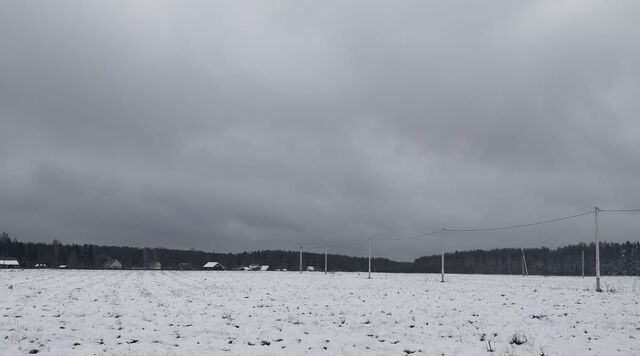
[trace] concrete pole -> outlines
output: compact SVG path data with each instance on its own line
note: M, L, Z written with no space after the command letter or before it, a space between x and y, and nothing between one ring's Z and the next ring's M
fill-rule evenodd
M327 273L327 257L328 247L329 246L325 245L325 249L324 270L326 276Z
M302 256L302 246L300 246L299 253L299 272L301 275L302 271L302 262L303 264Z
M600 283L600 256L598 234L598 214L599 208L595 207L594 211L595 215L595 224L594 228L595 236L596 260L596 291L598 292L602 292L601 286Z
M372 244L372 240L370 237L369 242L369 249L368 266L368 279L371 279L371 264Z
M526 260L526 256L524 252L524 249L521 248L522 256L522 275L524 276L528 276L528 270Z
M524 252L522 248L521 249L521 253L522 257L521 258L521 263L522 275L524 278L525 274L524 259Z
M444 267L445 263L444 256L444 232L441 236L441 282L444 282Z
M584 279L584 250L582 250L581 253L581 267L582 275L582 279Z

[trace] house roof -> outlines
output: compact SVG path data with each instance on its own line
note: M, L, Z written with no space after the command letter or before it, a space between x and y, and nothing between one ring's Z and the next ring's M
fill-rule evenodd
M0 259L0 265L11 266L19 266L19 264L17 260L13 259Z
M260 271L267 271L269 269L269 265L263 265L260 267Z
M123 265L119 260L115 259L105 265L105 268L116 269L120 269L124 266Z
M224 267L218 262L208 262L202 267L205 268L209 268L220 267Z

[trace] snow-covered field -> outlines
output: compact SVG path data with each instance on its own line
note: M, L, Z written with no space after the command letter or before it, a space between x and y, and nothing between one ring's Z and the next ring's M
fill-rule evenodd
M446 283L438 283L438 275L376 274L369 280L364 273L338 273L334 274L282 272L148 271L15 270L0 270L0 355L17 355L33 353L52 355L81 355L104 354L127 355L304 355L397 355L414 354L477 355L640 355L640 277L603 277L603 287L614 291L593 293L594 278L449 275ZM524 344L512 343L515 334Z

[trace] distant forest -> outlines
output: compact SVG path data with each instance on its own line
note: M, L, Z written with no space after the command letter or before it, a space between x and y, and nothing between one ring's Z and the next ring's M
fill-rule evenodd
M90 244L64 244L56 240L51 243L41 243L21 242L11 238L7 233L1 233L0 238L0 257L15 257L23 267L30 268L38 264L45 264L51 267L66 265L70 268L93 269L104 268L105 264L114 259L120 260L124 268L146 268L156 262L160 262L163 269L198 269L209 261L218 261L229 270L250 265L269 265L271 269L299 270L299 251L270 250L236 253L221 253L159 248L144 248L94 245ZM543 247L524 249L529 274L542 275L581 275L581 252L584 251L585 261L585 275L595 275L595 245L592 243L567 246L553 249ZM445 254L445 270L449 273L505 274L521 274L521 249L511 248L502 249L458 251ZM601 274L606 275L640 275L640 242L613 243L601 242ZM373 258L372 263L372 271L380 272L436 273L440 271L440 255L419 257L412 262L400 262L382 258ZM367 258L330 254L328 258L329 271L367 271ZM324 270L324 254L303 252L303 267L312 266L317 270Z

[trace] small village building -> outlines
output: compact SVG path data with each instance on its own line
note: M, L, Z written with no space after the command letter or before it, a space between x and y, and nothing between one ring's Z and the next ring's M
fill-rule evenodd
M123 265L122 264L119 260L115 259L113 259L105 265L105 268L110 269L122 269Z
M20 266L17 260L18 259L8 258L0 258L0 268L20 268Z
M260 266L260 271L268 271L269 269L269 265L264 265Z
M59 265L58 268L61 269L67 269L68 267L68 265Z
M47 268L47 265L42 263L39 263L34 266L36 268Z
M307 266L306 270L309 271L315 271L315 270L314 266Z
M207 262L203 267L203 269L210 270L221 270L225 269L223 265L218 262L214 262Z
M241 270L246 271L260 271L262 267L263 266L257 265L251 264L253 265L245 266L241 267Z
M156 270L161 270L162 268L162 266L160 262L153 262L148 265L149 269Z

